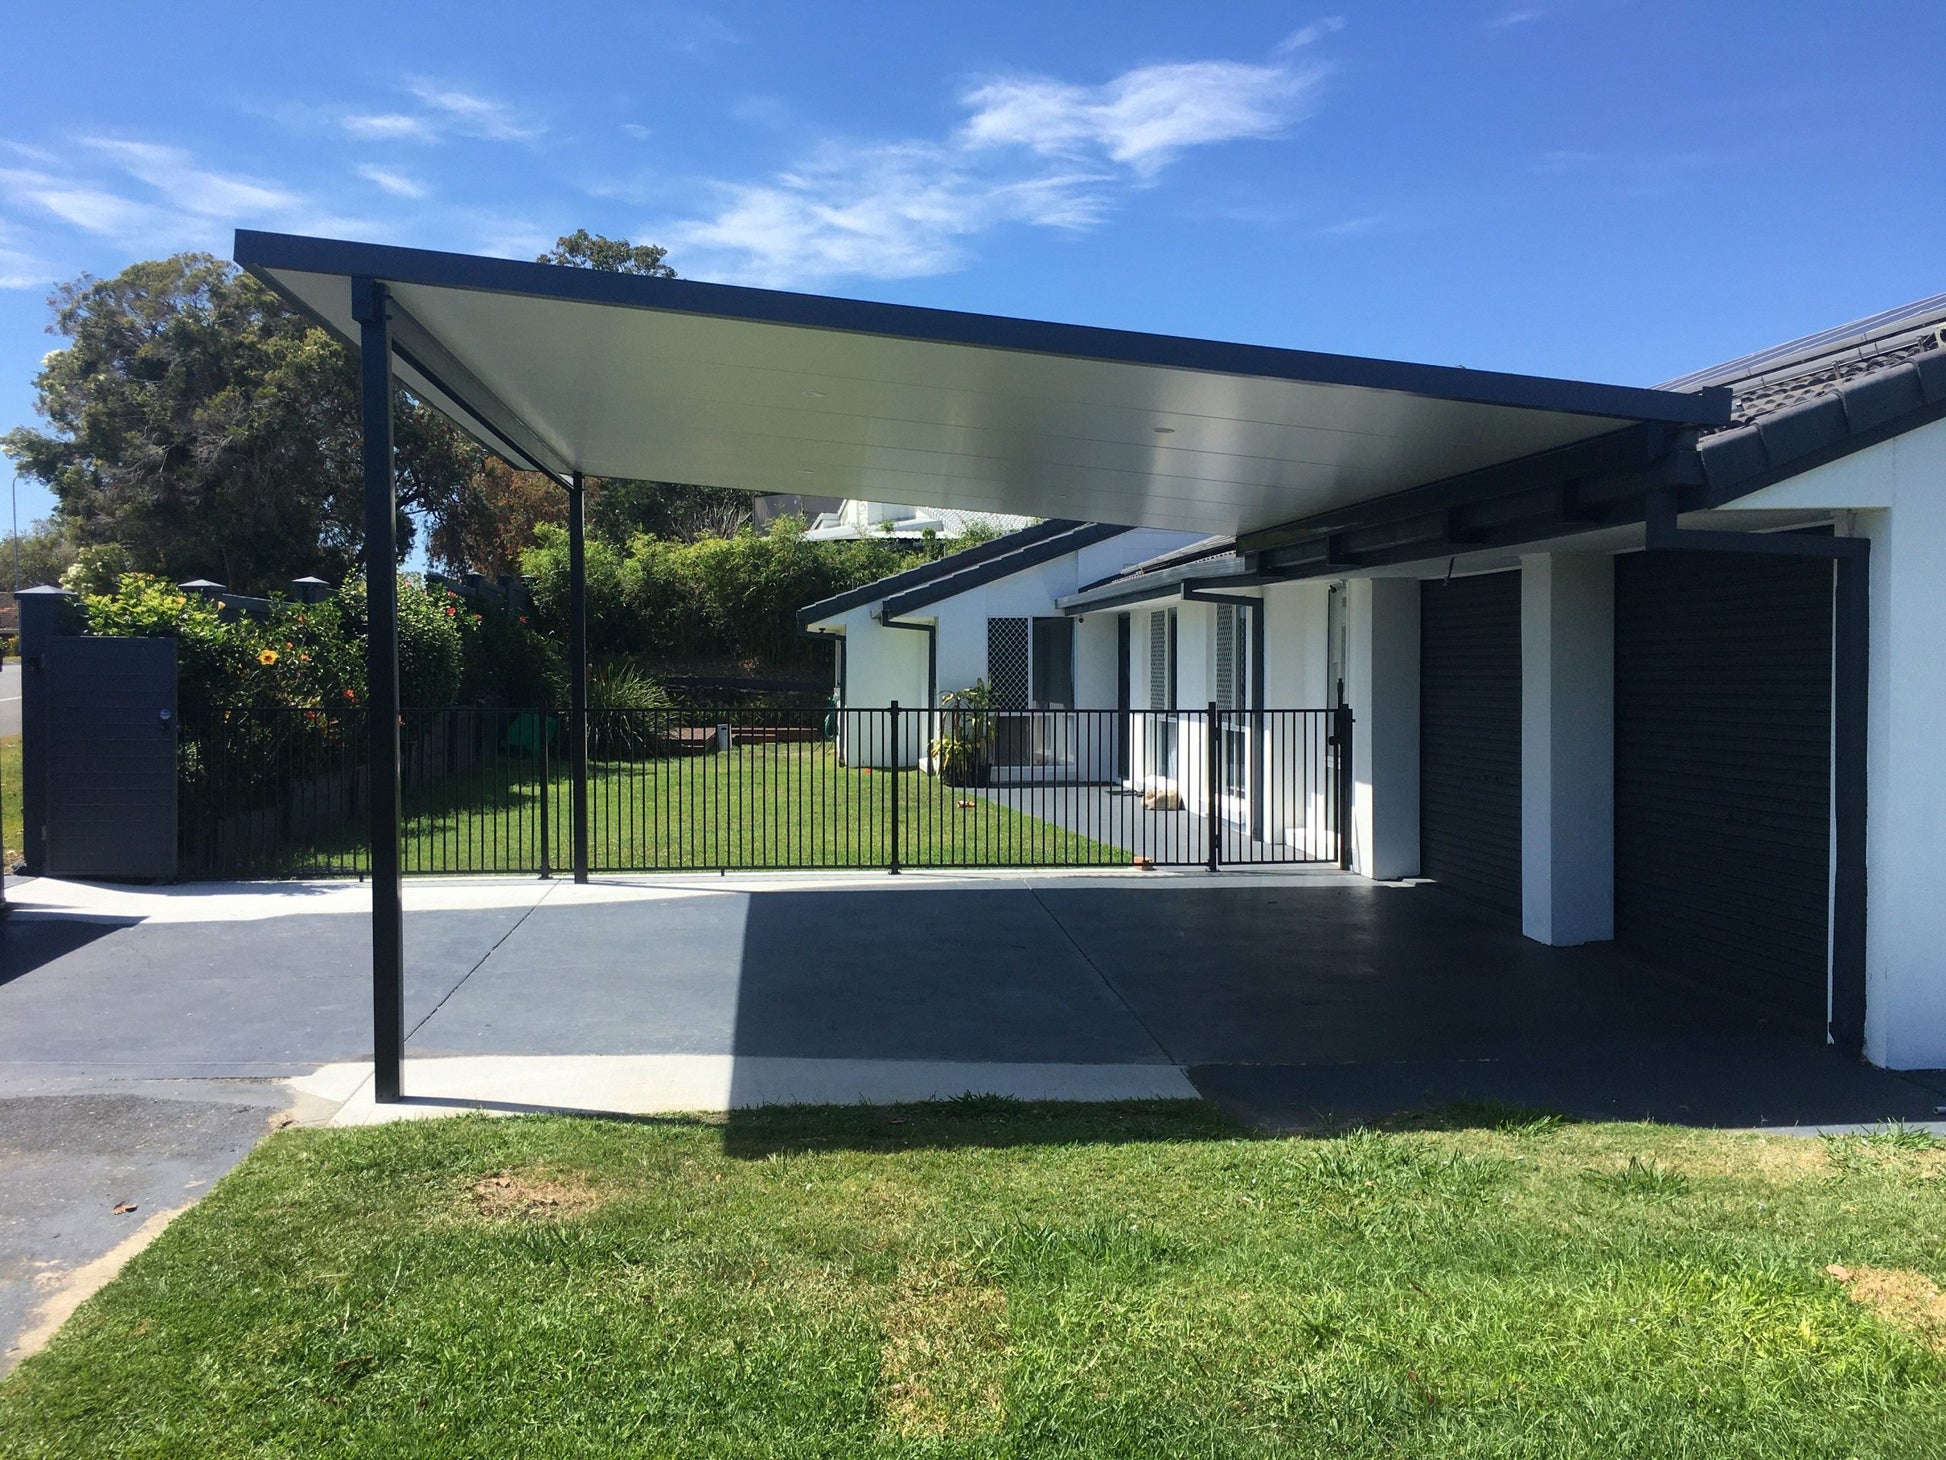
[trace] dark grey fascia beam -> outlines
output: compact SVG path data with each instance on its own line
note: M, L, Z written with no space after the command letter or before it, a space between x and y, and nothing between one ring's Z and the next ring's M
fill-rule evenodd
M1334 530L1258 551L1249 558L1253 569L1273 578L1297 580L1522 545L1645 521L1651 493L1676 491L1686 507L1694 506L1704 480L1702 462L1692 442L1685 439L1643 464L1564 474L1537 484L1517 475L1509 489L1491 493L1478 490L1468 501L1410 504L1418 510L1341 524Z
M1614 432L1505 463L1395 492L1357 505L1317 514L1238 538L1237 550L1253 558L1286 547L1304 545L1332 534L1347 534L1374 524L1430 516L1529 491L1558 491L1565 482L1585 483L1602 477L1646 469L1693 448L1696 432L1673 430L1656 422L1641 422Z

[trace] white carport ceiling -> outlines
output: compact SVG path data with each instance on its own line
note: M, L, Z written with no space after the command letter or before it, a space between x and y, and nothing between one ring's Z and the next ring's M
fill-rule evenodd
M1724 391L1685 394L1166 337L254 232L238 232L235 259L301 309L355 343L351 280L372 278L391 288L399 381L513 459L523 455L552 470L1219 533L1253 532L1648 422L1694 427L1728 420Z

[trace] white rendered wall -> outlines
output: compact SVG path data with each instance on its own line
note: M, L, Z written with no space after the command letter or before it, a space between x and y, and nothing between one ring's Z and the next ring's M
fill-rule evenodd
M1355 579L1346 584L1349 637L1346 696L1354 715L1353 869L1381 881L1416 876L1419 869L1419 796L1420 584L1415 578Z
M872 620L867 609L859 608L832 621L844 628L846 661L845 702L848 711L840 716L840 753L848 765L887 768L893 761L890 733L884 716L870 714L897 701L902 707L919 708L925 705L927 677L927 636L911 630L889 629ZM916 765L923 727L915 720L901 737L898 760L901 765Z
M1521 572L1521 760L1522 910L1524 934L1546 945L1565 946L1613 938L1614 763L1613 756L1614 693L1613 558L1604 554L1525 554Z
M1872 539L1867 842L1868 872L1866 1057L1893 1069L1946 1067L1946 914L1941 908L1946 884L1946 421L1897 437L1738 501L1737 507L1826 507L1857 513L1837 529Z
M1330 588L1325 582L1306 582L1266 586L1262 593L1265 639L1264 685L1266 709L1318 711L1329 707L1330 697L1326 689L1328 650L1327 636ZM1323 741L1325 727L1318 715L1293 716L1273 714L1267 717L1264 834L1272 845L1291 845L1316 858L1335 856L1335 845L1326 834L1325 778L1316 773L1327 753Z

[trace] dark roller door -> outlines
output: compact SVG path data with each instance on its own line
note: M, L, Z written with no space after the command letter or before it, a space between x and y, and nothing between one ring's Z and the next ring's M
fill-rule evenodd
M1521 895L1520 782L1521 696L1520 651L1520 576L1518 571L1424 583L1421 592L1420 850L1421 874L1470 899L1518 915Z
M1618 942L1648 958L1822 1021L1827 977L1832 571L1830 563L1708 554L1646 553L1619 558L1616 565L1615 746L1615 911Z

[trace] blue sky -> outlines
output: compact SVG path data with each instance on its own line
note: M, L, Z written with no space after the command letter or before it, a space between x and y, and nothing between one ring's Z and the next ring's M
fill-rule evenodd
M0 87L0 429L32 419L31 378L45 350L49 285L182 248L225 253L239 224L526 258L576 226L665 245L684 276L1208 337L1642 384L1946 289L1946 118L1926 69L1946 52L1946 4L1541 0L1401 4L1075 4L393 4L79 5L14 9ZM22 524L49 511L47 495L21 483Z

